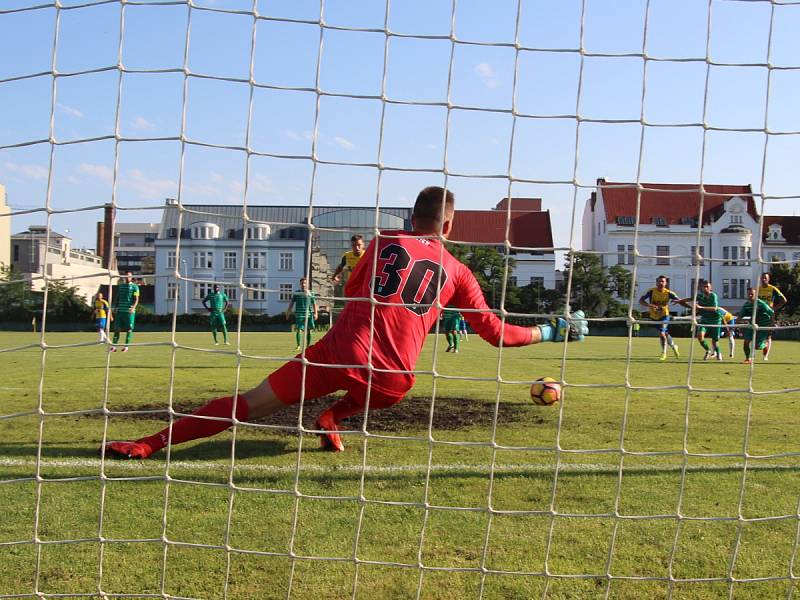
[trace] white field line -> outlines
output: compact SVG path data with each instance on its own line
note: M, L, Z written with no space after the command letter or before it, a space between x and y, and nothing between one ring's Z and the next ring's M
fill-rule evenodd
M333 474L346 473L389 474L398 473L423 473L427 471L427 464L388 465L384 466L372 465L333 465L303 464L300 472ZM150 472L163 470L164 463L159 461L117 460L105 460L106 470L122 470L134 472ZM549 473L555 470L555 463L516 463L495 465L494 472L499 473ZM620 470L615 465L598 463L572 463L559 465L558 473L599 473L616 474ZM229 462L198 461L170 461L170 469L195 471L230 471ZM241 463L234 466L236 473L293 474L297 471L294 465L272 465ZM77 459L42 459L40 467L45 468L90 468L99 470L101 463L100 459ZM451 463L431 465L431 472L456 472L489 473L491 466L484 464ZM744 462L726 463L709 463L701 465L690 465L685 468L689 472L729 471L735 469L744 469ZM683 467L677 464L663 465L629 465L623 468L623 473L650 472L680 472ZM800 464L794 465L752 462L747 467L748 471L785 470L800 470ZM0 467L35 467L37 462L31 459L0 458Z

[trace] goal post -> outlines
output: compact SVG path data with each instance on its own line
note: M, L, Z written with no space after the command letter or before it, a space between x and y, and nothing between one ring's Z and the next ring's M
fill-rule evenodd
M448 598L792 598L797 596L800 511L797 494L797 340L800 180L796 179L799 2L775 0L632 0L612 6L599 0L470 2L267 2L260 0L100 0L41 2L12 0L0 9L0 98L0 189L7 188L8 265L0 282L0 365L8 380L0 388L0 497L7 508L0 539L0 597L309 598L318 596ZM355 415L343 424L346 454L318 453L315 417L330 399L306 398L275 420L238 421L214 439L172 447L146 461L115 461L95 449L114 439L134 439L186 416L213 396L241 394L289 359L304 363L311 317L299 317L296 339L284 314L305 277L330 328L349 299L333 276L356 231L368 242L411 227L414 196L430 184L456 193L455 234L446 246L475 272L491 310L508 324L542 324L586 310L592 334L587 339L521 349L491 348L474 335L457 355L445 345L442 324L434 326L415 369L418 384L397 407ZM141 284L126 337L96 342L92 295L132 269ZM213 345L203 302L218 283L228 299L230 346ZM551 407L534 406L527 388L543 375L561 383L561 402ZM707 318L700 281L712 281L719 305L740 319L730 325ZM736 343L708 359L721 329ZM120 223L157 225L158 232L120 230ZM779 311L768 319L753 294Z

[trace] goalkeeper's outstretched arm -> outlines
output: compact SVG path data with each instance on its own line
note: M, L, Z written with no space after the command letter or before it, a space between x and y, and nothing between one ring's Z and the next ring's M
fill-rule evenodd
M474 276L468 269L464 268L460 280L456 285L456 293L451 304L461 310L469 324L484 340L496 347L502 342L503 347L515 347L535 344L545 341L559 342L565 339L580 341L589 332L584 313L577 310L570 321L560 317L547 324L538 325L531 327L523 327L505 323L488 307L480 286ZM479 312L469 312L470 308Z

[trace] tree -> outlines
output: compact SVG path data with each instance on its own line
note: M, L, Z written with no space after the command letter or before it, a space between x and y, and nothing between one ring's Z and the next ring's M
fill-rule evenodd
M615 266L608 269L604 266L600 255L580 252L572 254L572 263L568 254L565 266L564 279L568 282L571 272L571 295L570 302L572 310L580 309L586 311L587 315L600 317L609 316L621 316L627 313L627 300L631 290L632 282L631 274L623 267Z
M514 312L533 314L555 314L563 312L565 301L564 294L557 290L545 288L538 284L533 283L519 288L519 300L517 304L507 308Z
M483 292L488 304L493 308L499 308L503 286L503 281L506 274L506 257L493 247L485 246L470 246L448 243L447 248L451 254L470 269L475 276ZM507 308L519 301L519 289L509 281L506 286L505 303ZM508 258L508 274L512 273L515 266L514 259Z
M92 311L84 298L77 294L77 287L69 286L62 280L49 281L48 287L47 300L47 310L48 318L52 318L59 321L80 321L88 319Z
M778 319L800 317L800 262L793 265L782 263L772 263L770 270L771 283L780 289L787 299L787 305L781 309L781 317Z

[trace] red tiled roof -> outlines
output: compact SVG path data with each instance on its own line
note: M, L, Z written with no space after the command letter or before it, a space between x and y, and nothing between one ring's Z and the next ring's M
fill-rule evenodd
M501 211L461 210L456 210L453 229L449 238L452 241L503 245L506 235L506 222L507 214ZM515 247L538 248L553 248L552 233L549 211L524 212L518 213L514 211L511 216L511 224L509 232L509 242Z
M700 184L661 184L641 183L642 187L639 222L643 224L651 224L654 217L663 217L667 224L681 224L683 219L697 219L700 203ZM618 217L634 217L636 213L637 191L635 183L607 182L601 178L597 184L602 188L606 217L606 221L610 224L616 223ZM743 197L747 200L748 211L753 218L757 220L758 216L750 185L711 185L705 184L703 223L708 223L722 211L724 202L735 196Z
M782 236L786 240L785 245L800 245L800 217L794 216L768 216L764 215L763 234L765 243L770 243L766 238L769 232L769 226L773 224L778 224L782 226ZM772 244L778 245L773 242Z

